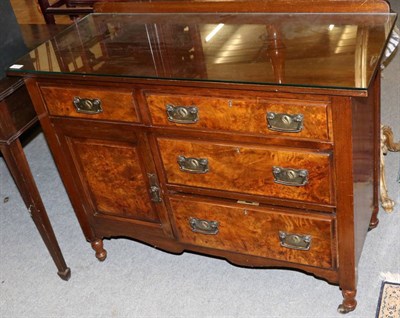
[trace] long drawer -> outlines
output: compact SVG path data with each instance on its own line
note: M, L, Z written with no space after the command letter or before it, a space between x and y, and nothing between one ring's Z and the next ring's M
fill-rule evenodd
M324 153L280 148L238 145L195 141L179 139L158 138L158 144L168 184L173 184L229 191L316 203L329 204L333 203L331 156L330 152Z
M150 111L152 123L158 126L171 126L200 129L240 132L254 135L277 136L318 140L330 140L329 128L328 102L324 101L288 99L265 99L235 96L228 98L200 95L167 94L148 92L145 96Z
M324 268L331 268L335 266L335 240L334 236L335 218L323 215L307 215L289 210L255 207L188 196L174 195L170 197L174 220L178 233L178 239L182 242L189 244L241 253Z
M61 87L42 85L40 88L46 105L50 114L56 116L63 116L106 120L115 121L131 122L135 123L140 121L137 109L137 104L134 98L132 90L122 88L106 87L96 87L80 85Z

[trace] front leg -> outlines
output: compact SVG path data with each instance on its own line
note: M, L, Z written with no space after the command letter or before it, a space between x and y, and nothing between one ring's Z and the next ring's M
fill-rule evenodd
M379 207L374 207L374 210L369 224L368 231L370 231L376 228L379 223L379 220L377 216L379 211Z
M343 290L342 292L343 298L343 302L338 307L338 312L344 314L348 313L352 311L356 308L357 304L357 302L355 298L356 294L356 290Z
M96 239L90 243L92 247L95 251L96 258L100 261L104 261L105 260L107 256L107 252L103 247L103 240L101 239Z

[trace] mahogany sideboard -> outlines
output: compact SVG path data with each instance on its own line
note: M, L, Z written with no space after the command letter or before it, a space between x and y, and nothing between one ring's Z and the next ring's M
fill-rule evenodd
M379 62L397 15L388 12L368 13L204 13L91 14L37 49L42 55L42 61L31 64L31 55L25 56L9 69L10 74L24 77L45 134L86 239L90 241L99 260L106 259L103 238L126 236L177 254L187 250L225 258L233 263L245 266L297 268L340 286L344 299L338 310L344 314L356 308L357 266L368 230L377 226L380 110L380 81Z

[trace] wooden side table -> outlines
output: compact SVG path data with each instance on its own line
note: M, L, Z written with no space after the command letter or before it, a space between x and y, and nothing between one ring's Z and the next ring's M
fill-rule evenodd
M62 254L41 198L31 172L20 141L19 137L30 128L37 123L38 119L34 110L28 93L22 79L12 78L6 78L0 81L0 150L19 190L26 206L57 267L59 276L64 280L68 280L71 275L70 267L68 268Z

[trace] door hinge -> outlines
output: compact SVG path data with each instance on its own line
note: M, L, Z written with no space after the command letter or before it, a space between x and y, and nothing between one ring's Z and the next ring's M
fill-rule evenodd
M150 194L151 201L157 203L161 202L162 201L161 196L161 192L156 175L154 174L148 173L149 182L150 186L149 190Z

